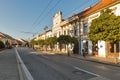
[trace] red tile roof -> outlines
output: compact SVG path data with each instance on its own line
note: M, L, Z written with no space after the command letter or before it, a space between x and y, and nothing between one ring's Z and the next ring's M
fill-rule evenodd
M83 12L78 14L79 18L80 17L87 15L91 13L104 7L118 0L101 0L100 2L91 8Z

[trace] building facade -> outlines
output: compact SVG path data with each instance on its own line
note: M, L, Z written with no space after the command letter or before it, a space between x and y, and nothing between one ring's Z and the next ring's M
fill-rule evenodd
M6 47L8 47L12 46L16 44L16 40L10 36L4 33L0 32L0 40L4 43Z
M60 23L63 21L62 16L62 12L60 11L54 15L53 18L53 24L52 31L52 35L58 37L62 34L62 30L60 26Z
M46 36L44 32L41 36L41 39L46 39L45 37L52 35L52 37L54 36L59 37L61 35L70 35L71 37L75 36L74 37L78 38L79 46L79 54L83 54L82 50L85 49L88 54L88 55L92 55L94 53L93 49L93 45L91 40L90 42L88 35L89 31L90 24L91 26L92 20L93 20L99 17L101 13L101 10L104 10L108 8L112 10L112 11L115 15L120 16L120 0L102 0L94 6L92 7L90 7L85 10L84 11L77 14L73 15L70 17L64 20L62 18L62 12L59 12L53 16L53 20L52 33L51 32L46 33ZM98 47L97 50L96 55L100 57L104 57L112 55L113 53L112 54L109 50L105 49L110 47L110 44L109 44L104 41L97 41L99 42L95 45ZM120 51L120 43L118 43L118 47L119 53ZM119 54L118 52L118 56L120 59L120 53Z
M94 19L99 17L101 13L100 14L101 10L109 9L108 8L112 10L112 14L113 12L116 16L120 16L120 1L118 0L101 0L100 2L91 8L90 8L87 10L83 12L78 14L79 18L80 18L81 28L81 49L84 48L88 47L87 48L88 53L93 53L92 50L93 52L92 47L92 43L89 39L87 35L89 31L89 28L92 22L93 19L94 21ZM112 46L104 41L98 41L97 45L96 43L97 49L97 56L102 57L107 57L111 56L109 57L114 57L114 55L110 50L109 48ZM120 59L120 49L118 46L118 56ZM120 43L118 43L118 45L119 47L120 45L119 45Z

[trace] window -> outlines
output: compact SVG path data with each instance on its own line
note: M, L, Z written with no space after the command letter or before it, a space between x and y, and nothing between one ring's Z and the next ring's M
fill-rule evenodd
M77 36L77 28L74 28L74 36Z
M110 43L110 52L113 53L114 53L114 43ZM116 51L118 54L119 50L119 43L117 41L116 46Z
M88 32L88 24L83 24L83 34L87 34Z

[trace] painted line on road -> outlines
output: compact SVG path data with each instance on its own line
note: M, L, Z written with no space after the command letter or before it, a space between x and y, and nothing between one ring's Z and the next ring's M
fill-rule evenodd
M40 55L44 58L49 59L47 56L40 54L38 55Z
M72 66L76 69L82 71L95 76L100 77L100 75L93 73L88 71L75 66Z
M24 79L25 80L34 80L32 76L25 65L18 52L16 48L15 47L16 56L18 60L19 67L20 67L19 71L21 72L23 73L21 73L24 78ZM23 78L21 79L22 80L23 80Z
M48 57L44 55L37 52L29 52L32 54L40 55L44 58L49 59Z

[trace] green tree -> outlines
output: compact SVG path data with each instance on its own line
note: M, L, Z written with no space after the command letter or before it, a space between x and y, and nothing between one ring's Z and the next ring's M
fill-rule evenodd
M0 43L0 49L6 48L5 47L5 46L3 42L1 40Z
M46 46L50 46L51 49L53 49L53 47L56 43L57 45L57 37L50 37L46 39L44 43L45 43Z
M60 49L61 51L61 45L63 44L67 45L67 50L68 48L68 44L72 44L73 43L74 44L78 42L77 38L73 37L71 37L68 35L61 35L57 40L59 43ZM68 53L68 50L67 51Z
M45 40L38 40L38 43L41 49L43 49L43 45L45 44Z
M67 44L68 45L71 41L72 43L71 38L69 35L62 35L56 40L61 44Z
M61 45L63 44L67 45L67 49L66 47L67 51L67 52L69 55L68 50L68 44L72 42L71 39L72 38L68 35L63 35L59 36L60 37L56 40L59 42L60 49L61 51Z
M115 43L118 41L120 41L120 16L116 16L116 15L112 13L110 9L106 9L105 11L102 11L100 16L92 21L92 23L90 27L89 38L91 41L96 42L99 40L109 41L114 43L114 49L114 53L116 53L116 48L115 50L116 46L115 48L116 44Z
M33 49L34 47L34 45L38 45L38 41L32 40L31 40L30 44Z
M99 40L109 41L113 42L120 41L120 16L116 16L110 12L112 11L108 9L104 11L102 11L102 13L99 18L94 19L92 22L92 23L90 27L89 38L92 42L93 41L97 42Z
M57 44L57 37L56 36L54 37L50 37L50 46L53 51L53 49L54 45Z
M74 37L71 37L71 43L75 44L78 43L78 39Z

